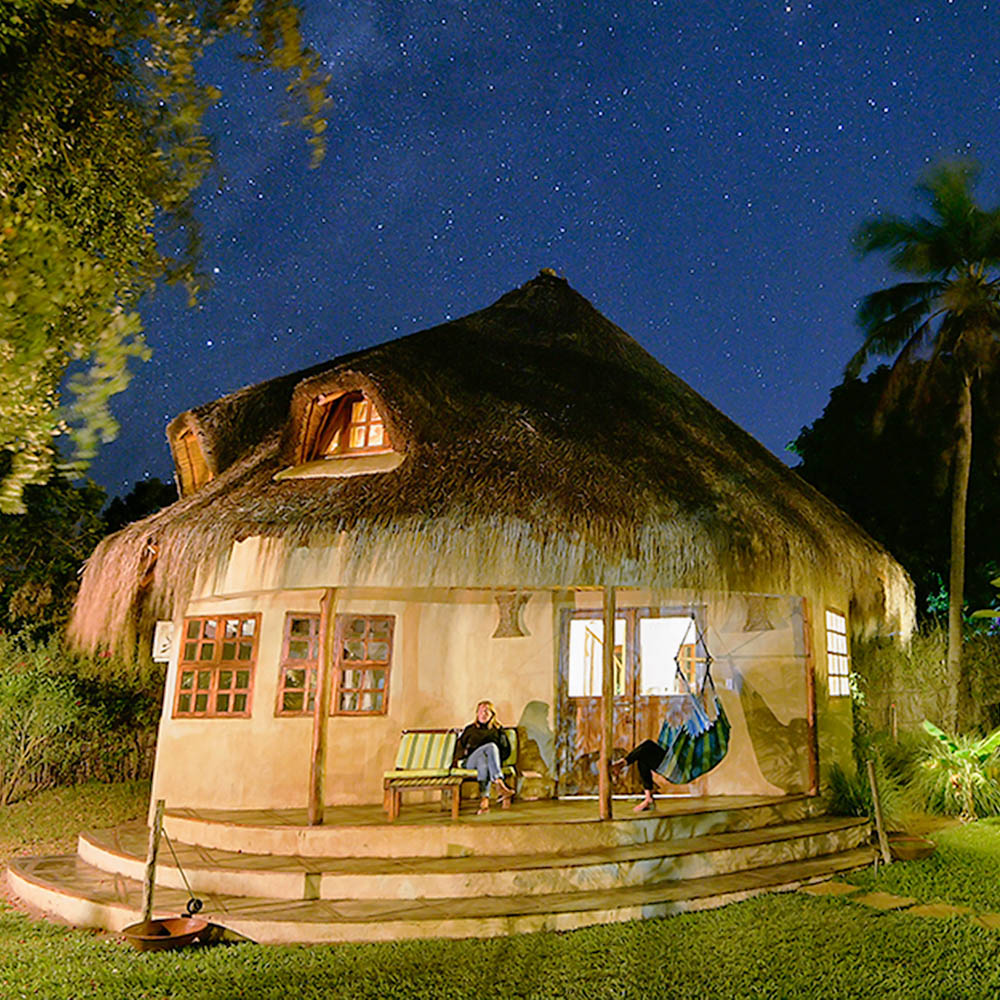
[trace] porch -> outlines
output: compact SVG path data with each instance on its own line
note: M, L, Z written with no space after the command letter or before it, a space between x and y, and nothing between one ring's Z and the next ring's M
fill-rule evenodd
M165 827L171 845L161 847L154 909L165 916L182 911L187 900L183 875L205 904L204 915L233 933L259 942L290 943L385 940L421 937L482 937L647 918L727 903L759 892L792 887L869 863L868 822L827 816L820 799L806 796L768 797L659 798L656 812L635 815L630 800L615 800L615 820L598 821L594 799L517 802L512 810L464 814L456 824L436 803L412 805L391 825L378 806L330 806L323 826L307 826L305 810L166 810ZM7 876L14 891L29 904L77 925L117 931L138 918L147 831L139 825L81 834L76 856L17 859Z

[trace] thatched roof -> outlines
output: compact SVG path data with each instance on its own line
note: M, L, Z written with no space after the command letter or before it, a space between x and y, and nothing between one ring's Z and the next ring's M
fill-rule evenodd
M851 520L602 315L561 279L545 272L481 312L240 391L183 414L170 427L198 432L215 478L175 504L101 542L86 569L70 635L88 648L122 634L138 602L145 617L168 617L188 600L198 566L224 564L233 542L256 535L275 540L279 551L340 544L358 574L374 565L401 585L558 587L604 585L805 594L820 580L842 585L862 616L908 621L913 591L903 569ZM376 400L395 447L406 455L397 469L376 475L274 481L277 473L298 461L303 407L318 394L361 387ZM151 582L140 592L139 581L149 570L149 544L159 549Z

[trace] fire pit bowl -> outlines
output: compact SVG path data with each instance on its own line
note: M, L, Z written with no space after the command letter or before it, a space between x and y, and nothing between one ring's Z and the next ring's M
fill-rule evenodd
M936 846L934 842L926 838L912 834L899 832L890 832L888 836L890 852L895 860L918 860L928 857L935 852Z
M208 926L207 921L189 917L178 917L161 920L149 920L127 926L122 931L123 937L139 951L162 951L178 949L192 943Z

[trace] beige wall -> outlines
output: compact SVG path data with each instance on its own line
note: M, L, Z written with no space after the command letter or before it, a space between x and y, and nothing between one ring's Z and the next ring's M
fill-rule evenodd
M471 719L477 700L491 698L504 724L521 726L541 788L552 779L559 613L565 607L600 607L600 591L534 592L524 610L526 637L492 639L499 615L492 592L486 590L369 588L337 591L335 612L390 614L396 619L386 716L330 718L326 802L333 804L379 802L382 795L382 772L392 766L401 728L460 726ZM850 761L850 699L827 697L823 608L847 608L842 595L822 595L807 604L811 620L804 633L800 598L775 598L768 606L774 629L747 631L747 600L741 595L684 595L622 590L618 594L619 606L705 605L715 680L733 726L730 754L702 783L706 794L777 794L809 790L806 670L814 670L821 777L832 760ZM173 806L229 808L303 807L307 802L312 719L275 717L283 620L287 611L318 611L322 590L250 590L267 580L267 572L254 577L252 559L261 555L250 546L230 562L225 579L211 583L186 611L188 615L260 612L262 617L250 719L172 719L177 654L169 665L152 794Z

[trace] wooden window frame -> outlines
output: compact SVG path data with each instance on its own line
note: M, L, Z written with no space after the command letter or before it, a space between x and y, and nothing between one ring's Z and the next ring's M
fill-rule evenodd
M252 713L252 701L260 634L261 614L249 613L185 616L180 641L172 718L249 718ZM223 659L227 639L231 639L237 653L244 644L251 646L249 659ZM219 697L227 697L234 703L241 696L245 697L242 710L218 710ZM226 624L237 621L236 635L226 636ZM230 685L221 689L220 682L226 673L233 674ZM203 694L206 698L205 709L198 711L197 698ZM243 622L254 622L251 635L245 635ZM248 672L246 685L238 684L238 673ZM191 626L197 622L202 623L197 636L191 636ZM205 623L214 622L215 635L208 635ZM184 698L189 699L190 708L181 708ZM209 643L213 646L209 657L204 655ZM193 675L190 684L185 684L185 675ZM188 657L190 647L194 647L194 657Z
M279 667L278 687L275 708L275 717L312 717L315 711L314 700L316 692L318 672L318 659L320 639L319 630L321 615L317 612L295 612L291 611L286 613L283 628L282 652ZM303 659L289 657L289 648L292 641L307 641L311 647L314 643L316 656ZM291 627L294 620L306 620L310 622L309 634L303 640L292 636ZM286 683L288 671L301 670L305 672L303 687L289 687ZM285 694L295 694L300 692L303 696L302 708L298 710L285 708Z
M826 608L824 613L825 643L827 659L827 680L828 692L831 697L849 697L851 693L850 686L850 658L846 614L834 608ZM842 630L832 627L831 616L835 616L842 625ZM842 644L832 640L832 636L841 639ZM843 650L833 647L843 644Z
M309 423L316 427L306 445L303 460L324 459L335 459L368 455L391 453L393 449L384 418L372 398L361 390L353 390L334 397L319 397L312 406L320 412L310 414ZM352 427L364 427L365 445L353 447L350 442ZM382 441L377 445L369 445L368 440L373 423L382 427ZM365 403L365 415L363 420L353 420L353 409L359 403ZM338 445L331 450L331 444L336 437Z
M344 613L336 615L335 634L335 646L337 657L334 666L333 688L331 702L331 716L362 717L383 716L387 714L392 661L395 616L386 614ZM360 659L346 659L346 643L353 640L346 633L348 622L363 619L367 623L363 641L368 652L368 641L382 641L370 639L371 624L376 621L385 621L388 626L388 652L385 660ZM347 687L344 683L345 675L349 670L362 672L379 670L384 672L383 685L379 687ZM363 693L381 694L381 706L376 709L341 709L342 696L348 693Z
M182 492L189 494L199 489L213 479L213 475L204 453L200 439L193 429L189 427L181 431L177 438L178 463L181 473L182 484L185 488Z

